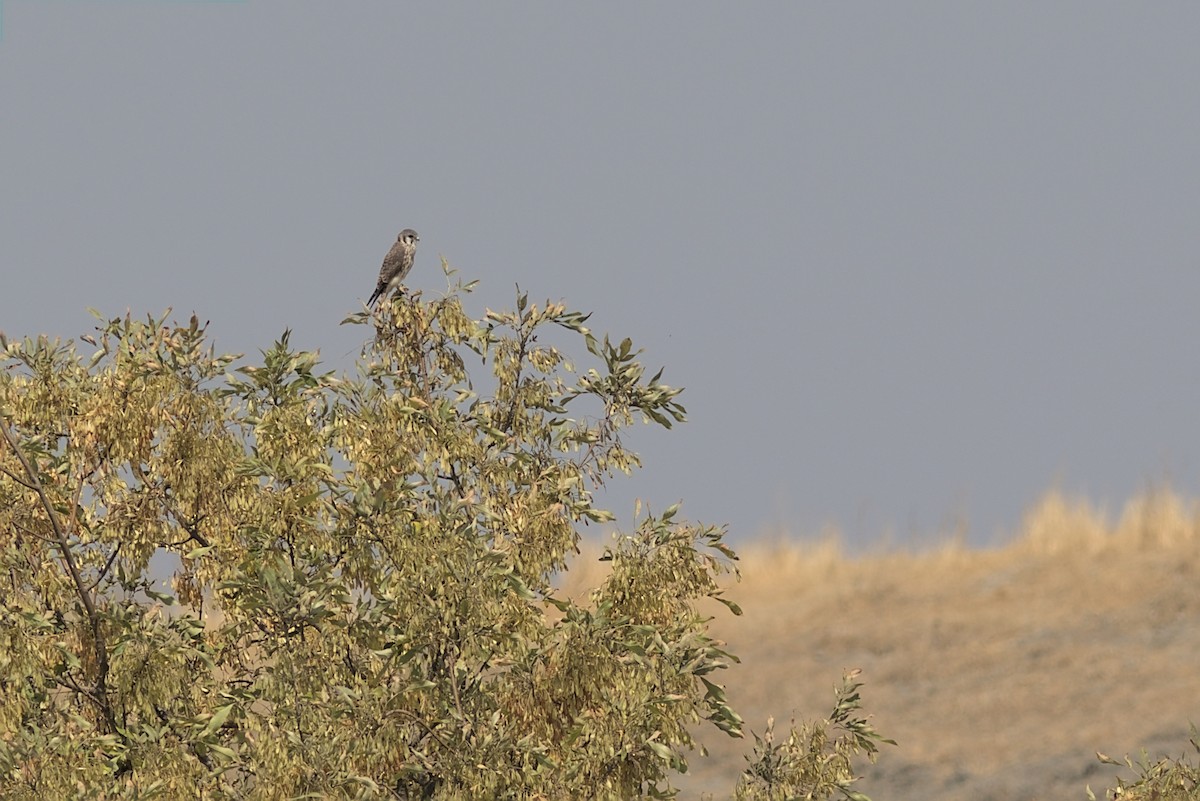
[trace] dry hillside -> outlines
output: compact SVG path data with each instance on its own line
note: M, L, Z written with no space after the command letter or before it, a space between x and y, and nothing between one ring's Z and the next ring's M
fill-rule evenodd
M878 730L899 744L885 747L877 765L865 765L860 789L877 801L1085 799L1089 783L1099 799L1113 783L1116 769L1098 763L1096 750L1121 758L1127 753L1178 756L1188 751L1189 721L1200 721L1200 507L1165 491L1131 502L1114 523L1087 505L1051 494L1028 515L1020 535L1006 548L976 551L952 544L924 554L888 553L848 559L837 546L753 545L741 548L742 581L728 592L746 611L741 619L717 613L714 630L742 660L721 678L750 728L761 731L769 714L782 723L826 716L832 708L832 687L846 668L863 668L863 701ZM691 775L679 782L685 798L729 796L749 745L703 729L699 732L712 757L693 756Z

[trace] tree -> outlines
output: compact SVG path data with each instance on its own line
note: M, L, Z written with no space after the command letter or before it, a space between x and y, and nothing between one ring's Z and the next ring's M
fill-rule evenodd
M640 465L622 437L637 418L667 427L685 418L677 390L646 374L631 343L597 339L585 326L587 316L518 294L515 310L472 320L461 305L471 286L455 282L443 298L400 297L345 322L374 328L352 377L319 372L317 354L293 350L286 331L255 366L215 352L197 318L178 326L163 318L101 320L85 360L72 342L0 339L0 579L5 600L0 617L0 794L7 798L124 797L572 798L670 795L669 776L685 768L691 725L702 719L737 737L742 723L711 676L731 658L710 636L699 600L724 600L717 579L735 568L721 529L678 521L676 507L643 519L604 553L612 572L585 600L556 595L554 578L577 552L581 526L613 519L592 500L605 481ZM556 337L582 338L591 366L578 371L553 343ZM149 563L169 553L177 568L167 584L155 580ZM478 358L488 372L470 377L465 365Z

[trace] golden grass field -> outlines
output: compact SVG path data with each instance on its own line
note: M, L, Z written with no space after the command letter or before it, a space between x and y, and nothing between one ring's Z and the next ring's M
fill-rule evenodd
M1116 768L1098 762L1097 750L1119 759L1148 750L1151 757L1197 755L1188 742L1190 721L1200 722L1200 505L1163 490L1134 500L1112 521L1090 505L1050 493L1030 513L1008 546L976 551L954 543L923 553L888 552L849 558L832 539L818 545L752 543L739 549L742 580L726 593L745 609L740 619L718 610L711 628L742 661L718 677L750 729L761 732L769 715L784 733L793 714L798 721L825 717L833 709L833 687L845 669L861 668L863 707L880 733L899 745L884 745L876 766L863 761L859 789L878 801L1085 799L1088 784L1100 799L1115 784ZM684 798L728 798L753 740L731 740L710 727L697 732L712 756L692 755L690 774L677 782ZM586 569L573 580L590 587L597 578Z

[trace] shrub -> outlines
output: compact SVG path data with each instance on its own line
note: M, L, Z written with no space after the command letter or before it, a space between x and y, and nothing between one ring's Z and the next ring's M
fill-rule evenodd
M790 799L822 799L840 795L853 801L870 801L866 796L853 790L852 785L856 781L851 758L864 752L873 763L878 755L878 743L883 742L895 745L894 741L880 736L866 718L858 714L861 707L859 671L853 670L846 674L836 692L835 708L827 720L803 725L798 729L793 721L786 741L775 742L773 719L769 719L763 736L756 735L754 752L736 788L737 801L786 801Z
M1100 761L1105 764L1124 766L1136 771L1138 775L1132 784L1127 785L1118 777L1116 786L1104 797L1122 801L1193 801L1200 796L1200 768L1181 757L1175 761L1164 757L1152 763L1144 750L1136 764L1127 756L1123 763L1102 754L1097 754ZM1194 750L1200 753L1200 746L1194 726L1189 741ZM1095 801L1095 794L1088 788L1087 797Z

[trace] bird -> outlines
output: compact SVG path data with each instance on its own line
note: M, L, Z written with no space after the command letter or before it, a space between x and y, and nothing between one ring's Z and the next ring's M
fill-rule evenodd
M419 237L415 230L406 228L399 234L395 243L384 258L380 271L376 288L367 303L368 307L386 293L397 289L413 266L417 244Z

